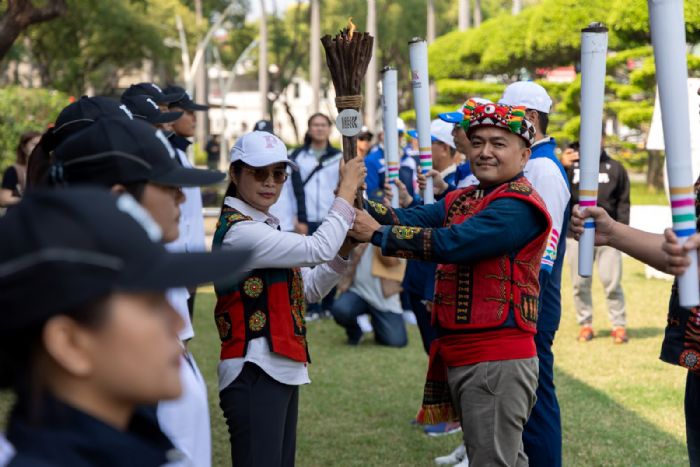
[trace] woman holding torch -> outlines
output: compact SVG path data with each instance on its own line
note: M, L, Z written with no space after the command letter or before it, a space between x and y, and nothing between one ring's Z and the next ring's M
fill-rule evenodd
M268 212L278 198L288 174L288 167L296 168L295 162L289 161L284 143L272 134L256 131L239 138L231 152L230 181L214 240L214 248L233 249L243 248L253 252L250 269L241 282L216 285L217 300L215 318L222 343L219 371L220 404L229 428L233 465L238 466L294 466L298 401L298 386L310 382L308 372L309 355L306 341L305 302L316 303L334 287L347 267L347 257L352 247L345 237L357 216L369 216L352 208L356 192L363 184L366 171L361 156L351 160L340 169L340 181L330 211L313 235L307 236L278 230L279 221Z

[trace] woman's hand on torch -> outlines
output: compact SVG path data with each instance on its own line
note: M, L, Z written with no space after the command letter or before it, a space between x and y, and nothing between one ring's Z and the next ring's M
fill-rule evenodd
M441 175L437 170L431 169L427 175L420 173L417 175L419 187L421 191L425 190L426 184L426 177L429 176L433 179L433 191L435 196L441 195L444 191L448 189L449 185L445 182Z
M662 245L662 249L664 253L665 266L664 271L675 276L679 276L683 274L690 264L689 252L700 248L700 233L696 233L687 239L683 245L680 244L676 235L670 227L664 230L664 241Z
M364 158L360 156L357 156L346 163L341 160L340 169L340 179L337 191L337 196L342 198L352 204L355 199L355 195L357 190L363 187L365 178L367 171L364 162Z
M348 232L348 236L360 242L369 242L374 232L380 228L381 226L374 218L365 211L361 211L357 210L355 220L352 229Z
M617 222L611 218L607 212L602 207L587 207L581 210L577 204L572 210L571 220L569 228L574 235L575 239L579 240L584 231L584 220L589 217L593 219L595 223L595 236L594 245L599 246L610 245L614 234L615 226Z

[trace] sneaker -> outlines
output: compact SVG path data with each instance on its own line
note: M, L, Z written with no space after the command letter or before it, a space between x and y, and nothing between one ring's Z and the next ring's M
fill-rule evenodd
M430 425L426 425L424 429L425 433L430 436L437 437L456 433L462 430L459 422L443 422L438 424Z
M594 336L594 334L593 330L591 326L583 325L585 326L581 326L580 332L578 337L578 341L581 342L587 342L592 340Z
M625 328L620 326L621 327L616 327L612 330L611 335L613 339L613 344L622 344L627 343L629 339L626 332Z
M311 322L316 321L320 319L320 314L321 313L312 311L313 312L308 312L305 316L305 321L307 322Z
M462 443L453 451L449 454L445 456L435 457L434 461L436 465L461 465L461 462L467 458L465 445ZM468 459L466 464L468 466Z

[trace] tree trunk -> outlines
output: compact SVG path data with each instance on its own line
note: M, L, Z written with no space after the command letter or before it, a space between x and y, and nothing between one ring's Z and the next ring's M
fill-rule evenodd
M310 3L310 68L312 97L311 108L311 112L315 113L319 111L321 80L321 69L320 14L320 9L319 0L311 0Z
M260 22L260 36L259 49L258 72L258 81L260 100L261 119L267 119L272 117L268 114L268 99L267 94L269 90L267 54L268 50L268 37L265 0L260 0L261 13Z
M663 178L664 172L664 160L661 151L653 150L649 150L648 153L649 154L647 168L647 187L656 190L663 190L664 188Z
M366 31L375 38L373 44L372 55L365 78L365 110L364 114L365 118L365 124L371 131L375 131L377 121L376 110L378 105L377 98L377 85L378 81L377 76L377 61L376 52L378 43L376 21L376 0L367 0L368 7L367 24Z
M470 4L470 0L459 0L459 7L458 18L459 30L462 31L466 30L470 28L471 17Z
M50 0L46 6L39 8L35 7L30 0L8 0L8 4L7 8L0 18L0 60L8 53L15 41L24 30L33 24L50 20L65 13L67 9L65 0Z
M519 14L522 9L522 0L513 0L512 5L512 14L515 15Z
M475 0L474 3L474 27L478 27L480 26L482 21L481 0Z

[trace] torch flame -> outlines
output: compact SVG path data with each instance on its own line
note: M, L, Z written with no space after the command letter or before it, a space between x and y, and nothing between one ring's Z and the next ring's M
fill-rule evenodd
M347 25L349 40L352 40L353 35L356 29L357 29L355 25L352 21L352 17L349 17L348 22L348 27Z

